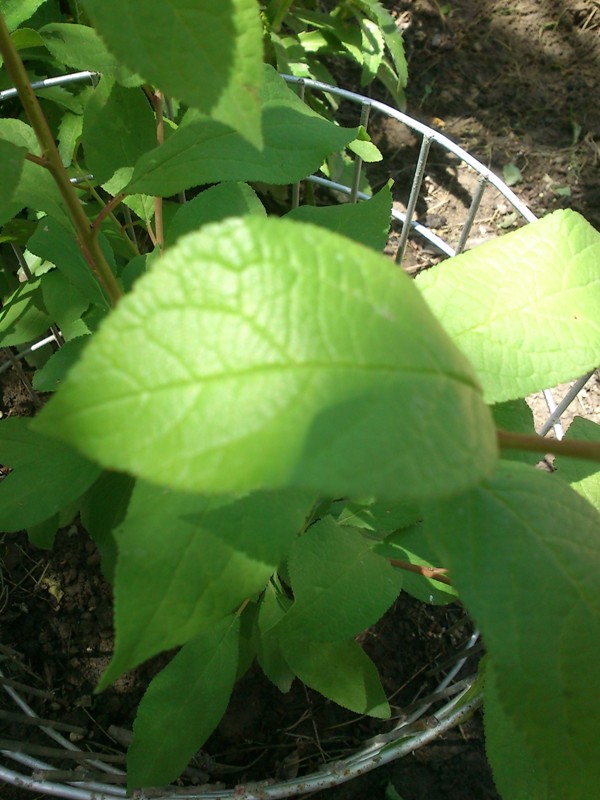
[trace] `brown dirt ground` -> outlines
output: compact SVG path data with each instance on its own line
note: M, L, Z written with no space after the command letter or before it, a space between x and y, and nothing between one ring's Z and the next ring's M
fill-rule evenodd
M600 3L595 0L456 0L387 2L405 36L409 58L408 111L453 138L501 175L504 165L515 164L523 176L515 191L539 215L560 207L573 207L600 228L600 86L597 79L600 62ZM2 666L14 679L33 685L49 695L30 699L41 715L60 719L76 728L71 737L96 749L115 754L122 752L108 726L130 729L134 705L153 665L146 666L96 699L92 694L94 680L106 661L111 639L110 589L98 574L98 554L75 527L62 532L51 555L30 548L21 535L0 539L0 643L16 652L1 650ZM283 697L253 670L236 689L231 708L206 750L212 755L198 769L194 779L231 783L317 767L323 757L338 758L376 731L367 720L352 721L349 715L299 686ZM321 795L342 800L390 798L392 786L404 800L491 800L498 797L485 760L481 719L478 715L461 728L415 754ZM364 644L379 665L396 709L412 702L417 692L428 691L436 677L432 666L461 646L467 635L459 607L427 608L405 597L367 636ZM456 238L473 188L468 177L441 159L431 163L417 216L445 237ZM416 145L392 124L381 124L377 139L391 157L397 204L404 203ZM510 228L509 211L497 196L486 197L473 237L485 240ZM2 413L32 414L31 402L10 372L3 377ZM578 410L600 422L600 382L597 376L580 395ZM411 271L419 270L432 255L411 243L407 263ZM35 795L2 787L2 800L24 800ZM1 736L26 736L16 723L4 722ZM0 710L11 708L3 697Z

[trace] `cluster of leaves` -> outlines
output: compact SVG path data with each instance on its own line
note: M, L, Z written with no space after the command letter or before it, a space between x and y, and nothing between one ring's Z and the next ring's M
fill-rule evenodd
M52 0L0 3L11 32L0 23L4 86L20 81L18 50L31 78L69 68L101 71L95 88L82 84L40 89L38 106L27 91L20 92L31 126L11 99L0 122L0 216L3 260L0 345L25 347L55 323L65 343L54 355L33 355L36 389L54 394L34 420L13 418L0 422L0 462L13 469L0 485L0 528L27 531L39 546L51 546L55 531L78 515L101 551L103 571L114 586L115 652L98 689L162 650L181 649L150 684L139 708L128 758L129 787L164 785L175 778L218 723L236 680L254 658L282 692L297 678L356 713L385 718L391 713L375 668L354 637L377 620L403 589L428 602L445 603L459 595L483 632L487 648L485 703L489 755L503 797L592 797L600 777L596 722L600 709L600 475L589 462L560 457L555 476L535 469L536 454L497 450L497 427L534 434L524 395L572 378L600 363L600 235L575 212L559 212L411 280L379 253L385 243L392 203L388 187L364 204L325 208L304 205L281 218L269 217L251 181L285 186L303 178L361 134L338 126L309 110L262 59L263 32L255 0L192 4L180 0L83 0L94 26L62 21ZM391 561L448 568L452 586L393 568ZM567 437L599 442L598 426L580 419ZM11 267L9 252L17 252L19 273Z
M262 0L263 14L267 36L267 51L270 63L281 72L303 78L311 78L333 85L337 84L324 62L324 57L342 57L360 67L360 82L363 87L378 79L385 86L398 106L404 107L404 90L407 80L407 67L402 40L393 18L378 0L343 0L339 2L321 2L314 0L295 2L288 0ZM335 105L333 96L327 95L328 103Z

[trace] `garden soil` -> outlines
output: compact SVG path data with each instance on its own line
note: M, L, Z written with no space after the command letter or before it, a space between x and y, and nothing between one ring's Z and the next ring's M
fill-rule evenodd
M563 206L578 210L600 228L600 3L595 0L457 0L453 2L416 0L386 3L404 33L409 59L410 81L406 110L450 136L500 175L507 168L521 175L514 191L539 215ZM76 526L61 531L51 554L32 548L22 534L0 538L0 660L12 679L36 688L38 695L27 697L40 716L59 720L68 727L63 734L81 746L110 755L118 766L137 702L152 672L161 666L160 658L120 680L101 696L93 696L94 685L108 661L112 643L111 591L99 572L99 554ZM298 685L283 696L253 667L236 688L228 713L187 776L194 782L230 786L257 779L293 777L350 754L359 743L381 731L381 724L357 718ZM339 787L314 795L334 800L491 800L498 797L485 758L482 717L476 714L469 722L416 753ZM363 644L380 669L395 715L429 691L470 636L470 625L459 605L433 609L404 596L377 626L363 636ZM459 230L468 203L469 187L461 186L462 176L442 159L430 169L418 211L419 219L445 236ZM417 143L394 123L374 120L373 136L391 161L398 207L404 204ZM1 376L0 412L5 416L31 414L36 410L13 369ZM511 228L510 209L498 198L487 199L473 237L485 240ZM5 716L13 710L2 693L0 704L0 741L11 737L44 747L49 743ZM600 421L600 381L596 376L579 396L575 412ZM413 273L425 267L433 256L410 242L406 268ZM25 800L36 795L0 785L0 800ZM349 73L345 84L358 89L357 77ZM477 668L473 660L464 670Z

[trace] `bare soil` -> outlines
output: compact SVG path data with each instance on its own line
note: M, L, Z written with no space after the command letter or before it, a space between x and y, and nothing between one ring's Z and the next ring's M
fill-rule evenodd
M513 189L539 215L561 207L574 207L600 228L600 3L595 0L453 0L409 0L385 3L404 32L409 58L408 112L445 132L500 175L507 164L517 167L522 177ZM130 730L136 703L156 663L144 667L96 698L93 687L108 658L112 641L111 590L99 573L97 551L76 526L62 531L52 554L32 548L21 534L0 538L0 637L2 668L11 678L36 688L42 695L28 698L40 715L60 720L73 728L64 734L83 746L122 758L119 729ZM281 695L253 668L236 688L230 709L196 766L195 781L232 785L261 777L290 777L317 768L325 760L341 758L381 728L366 720L357 719L297 685L288 695ZM342 800L394 798L393 789L405 800L491 800L498 797L485 758L481 716L476 716L460 729L408 757L321 795ZM365 646L382 671L396 713L435 686L439 665L459 649L470 632L460 606L432 609L403 596L389 614L365 637ZM418 213L419 219L449 238L458 235L474 187L442 159L432 162ZM382 123L374 133L390 158L398 206L405 204L417 143L392 124ZM489 196L471 238L484 240L511 228L510 211L498 197ZM32 402L13 372L3 373L0 412L5 415L34 413ZM576 410L600 422L600 382L597 375L580 395ZM0 739L13 738L41 744L34 731L25 731L19 723L0 717ZM434 256L411 243L406 267L415 272ZM2 800L24 800L34 795L7 786L0 789ZM0 712L15 709L1 693Z

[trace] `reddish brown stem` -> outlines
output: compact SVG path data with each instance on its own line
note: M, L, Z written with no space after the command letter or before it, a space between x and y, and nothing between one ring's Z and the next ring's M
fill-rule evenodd
M123 200L127 196L123 193L120 193L112 198L102 209L92 224L92 235L96 238L102 223Z
M421 575L424 577L452 586L452 581L444 574L448 571L443 568L426 567L397 559L388 559L392 566Z

